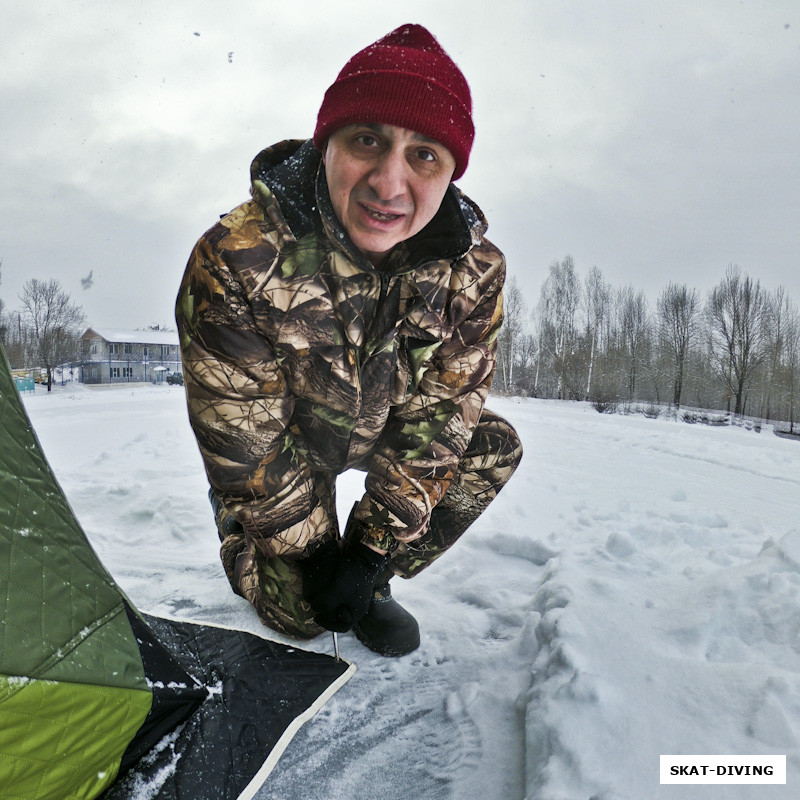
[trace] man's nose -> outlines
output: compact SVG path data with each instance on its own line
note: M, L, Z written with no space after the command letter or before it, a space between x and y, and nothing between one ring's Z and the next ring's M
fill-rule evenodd
M405 193L407 181L406 172L408 168L402 151L392 148L383 154L370 173L368 180L370 186L375 192L378 198L382 201L388 202L402 197Z

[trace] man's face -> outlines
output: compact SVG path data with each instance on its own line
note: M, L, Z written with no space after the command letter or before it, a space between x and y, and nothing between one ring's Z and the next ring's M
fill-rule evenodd
M440 206L455 168L455 160L447 148L440 143L408 129L382 124L353 124L337 130L328 139L323 156L330 195L335 213L353 242L374 265L378 265L392 247L416 234L434 217Z

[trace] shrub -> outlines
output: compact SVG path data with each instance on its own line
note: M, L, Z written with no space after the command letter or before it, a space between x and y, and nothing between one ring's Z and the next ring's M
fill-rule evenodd
M658 405L654 404L650 404L644 408L642 412L644 416L650 419L656 419L660 416L662 412L662 408Z

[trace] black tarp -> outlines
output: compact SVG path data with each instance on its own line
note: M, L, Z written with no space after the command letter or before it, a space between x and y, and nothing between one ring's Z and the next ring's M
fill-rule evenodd
M346 662L268 640L243 631L143 615L151 631L187 674L203 687L207 696L194 713L172 733L166 735L103 795L103 800L129 800L142 796L150 800L232 800L253 798L297 729L349 678L355 668Z

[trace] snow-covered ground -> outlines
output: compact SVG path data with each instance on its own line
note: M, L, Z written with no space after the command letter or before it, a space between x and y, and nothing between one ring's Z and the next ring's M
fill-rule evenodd
M395 581L395 595L419 618L423 633L422 648L404 659L383 659L368 652L349 634L339 637L343 656L359 665L355 676L293 740L259 797L287 800L394 800L398 798L508 800L786 800L800 796L800 443L741 428L704 426L640 416L600 415L588 405L493 398L489 405L517 425L527 452L521 468L495 503L452 551L412 582ZM139 609L266 632L246 602L231 592L221 569L202 467L187 420L181 387L90 389L77 386L29 396L24 400L42 445L90 540L113 575ZM659 785L659 754L787 754L787 785ZM362 475L347 473L338 484L342 517L361 491ZM309 647L331 653L331 639L320 636Z

